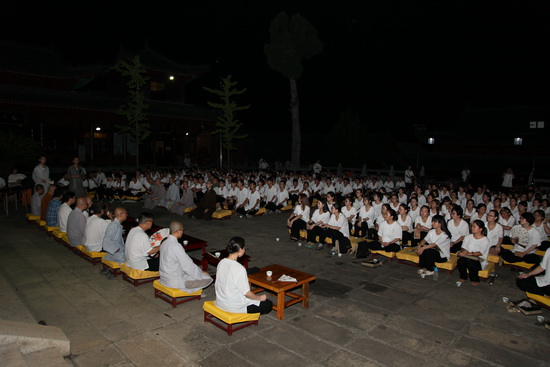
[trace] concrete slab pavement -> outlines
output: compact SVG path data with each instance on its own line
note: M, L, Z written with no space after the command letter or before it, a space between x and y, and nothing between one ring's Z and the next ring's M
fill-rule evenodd
M286 214L219 221L200 221L174 215L163 209L154 209L155 224L166 226L175 218L182 221L188 234L208 241L208 250L223 249L230 237L238 235L247 239L247 252L252 258L250 265L260 267L276 263L315 274L318 280L310 286L310 308L306 311L298 304L285 309L285 320L277 320L275 313L261 317L259 325L246 328L229 337L221 330L203 321L201 301L194 301L172 308L168 303L154 298L152 284L135 287L119 278L109 280L99 273L100 266L94 266L69 251L32 225L25 223L24 210L0 218L0 227L4 236L0 249L0 290L9 288L18 299L11 296L5 303L12 310L15 304L25 306L26 312L12 316L22 320L42 320L48 325L60 327L71 340L71 360L74 366L142 366L146 365L195 366L407 366L419 364L427 366L510 366L514 365L547 366L550 343L550 331L536 325L536 317L507 312L501 298L519 299L524 296L514 285L515 272L497 267L498 278L493 286L483 283L476 287L465 285L456 289L457 273L440 274L438 281L419 278L414 267L388 262L377 268L362 267L357 259L329 256L326 250L316 251L287 242ZM139 204L113 202L112 207L125 206L134 217L142 210ZM209 287L203 300L215 299L214 288ZM10 319L12 312L1 311L0 317ZM550 312L543 310L543 316L550 319Z

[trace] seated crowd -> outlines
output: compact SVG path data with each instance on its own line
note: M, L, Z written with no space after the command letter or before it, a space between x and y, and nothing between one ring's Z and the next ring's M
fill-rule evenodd
M479 280L477 271L485 268L490 254L499 256L506 262L532 264L531 270L521 277L538 276L548 265L547 254L542 260L537 251L545 251L549 246L548 237L550 230L547 219L550 215L549 197L530 186L526 192L518 193L508 189L491 190L483 185L479 187L446 185L428 185L424 187L398 179L395 183L389 175L384 181L377 177L350 177L333 174L299 174L291 172L226 172L214 169L202 170L194 168L180 171L147 170L135 172L127 185L125 172L119 171L106 175L99 171L91 172L84 185L88 194L93 192L96 200L142 200L145 209L161 207L180 215L186 213L192 218L210 219L218 208L229 210L235 215L254 216L262 207L268 214L291 210L287 223L291 241L300 241L302 231L306 231L307 247L321 249L328 245L332 254L341 256L351 251L351 239L356 240L356 250L397 252L406 246L415 247L418 255L421 275L432 275L436 263L449 261L451 254L457 254L461 283L468 279L475 285ZM152 224L152 215L139 217L138 226L131 230L125 242L121 241L120 225L124 220L125 210L118 207L112 214L106 206L92 204L91 195L80 198L56 185L49 185L47 193L39 183L31 200L32 212L39 213L48 226L64 227L72 245L84 244L91 252L99 249L98 236L86 235L87 229L104 232L101 248L116 262L124 261L139 270L158 270L158 248L152 248L144 233ZM93 217L109 219L110 223L101 223Z

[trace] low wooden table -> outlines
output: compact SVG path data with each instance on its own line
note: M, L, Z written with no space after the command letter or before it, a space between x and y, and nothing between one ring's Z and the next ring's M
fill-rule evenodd
M261 268L258 272L248 276L249 282L257 288L252 289L253 294L265 291L269 291L277 294L277 301L272 308L277 311L277 316L281 321L284 317L284 309L298 302L302 302L303 308L307 309L309 305L309 283L317 278L313 275L306 273L280 265L275 264ZM296 278L297 282L288 282L276 281L284 274ZM301 295L289 291L301 286L302 288ZM266 272L269 270L273 272L271 279L268 279ZM285 301L285 296L291 297L291 300Z
M203 270L207 269L209 265L217 266L222 259L228 257L228 251L225 249L221 250L209 251L203 256ZM248 269L248 264L250 260L250 256L246 254L239 258L238 257L238 262L246 268L244 269ZM220 256L216 258L215 253L220 251Z

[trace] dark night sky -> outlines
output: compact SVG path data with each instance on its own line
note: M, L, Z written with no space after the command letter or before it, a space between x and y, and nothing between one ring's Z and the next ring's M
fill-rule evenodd
M70 63L112 62L119 45L137 50L147 38L152 48L179 62L211 65L211 72L194 82L193 93L188 93L191 104L204 105L204 94L199 90L202 85L215 86L220 75L232 74L239 85L248 87L248 92L242 103L252 103L252 109L240 117L248 125L276 124L290 129L288 81L268 67L262 46L269 41L268 24L282 9L291 15L298 11L314 24L324 45L324 51L305 63L305 71L299 82L303 129L309 131L318 126L329 128L336 122L340 113L349 108L360 114L362 123L371 131L378 131L389 126L399 126L410 130L415 122L434 127L454 122L467 104L474 106L536 105L547 104L549 99L550 66L550 3L546 1L412 1L408 0L319 2L307 1L241 1L150 2L112 1L73 2L65 6L50 2L31 7L20 1L4 1L0 7L0 38L45 46L52 45Z

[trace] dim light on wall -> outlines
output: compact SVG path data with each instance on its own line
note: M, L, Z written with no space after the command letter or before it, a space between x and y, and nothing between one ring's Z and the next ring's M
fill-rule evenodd
M516 138L514 138L514 145L522 145L522 138L518 137Z
M434 145L435 143L435 139L433 138L428 138L428 144L430 145Z

